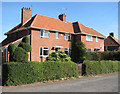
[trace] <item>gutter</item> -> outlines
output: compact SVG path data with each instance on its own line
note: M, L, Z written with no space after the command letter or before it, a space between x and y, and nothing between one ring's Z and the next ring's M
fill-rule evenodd
M24 30L33 29L38 29L38 30L42 29L51 31L63 33L70 34L78 35L79 34L89 35L101 38L106 39L104 37L95 35L84 33L80 32L82 33L70 33L62 31L50 29L42 28L30 26L28 27L27 27L23 29L17 30L8 34L7 35L17 32Z

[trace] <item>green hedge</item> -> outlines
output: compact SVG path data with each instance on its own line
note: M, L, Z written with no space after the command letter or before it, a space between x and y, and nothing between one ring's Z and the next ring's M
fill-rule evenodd
M87 52L86 56L86 60L94 60L98 61L103 60L116 60L120 61L120 51L106 51L102 52Z
M76 63L72 62L57 62L53 61L55 62L51 62L45 61L47 62L30 62L26 63L14 62L4 63L3 66L3 73L2 71L3 75L2 77L3 81L3 85L7 86L11 86L11 85L15 86L18 85L31 83L43 81L58 79L68 77L77 77L78 75L78 68Z
M85 60L83 64L83 68L84 70L83 71L83 75L92 75L103 74L116 72L120 71L117 69L120 69L120 65L119 67L120 61L109 61L111 60L107 61L91 61Z

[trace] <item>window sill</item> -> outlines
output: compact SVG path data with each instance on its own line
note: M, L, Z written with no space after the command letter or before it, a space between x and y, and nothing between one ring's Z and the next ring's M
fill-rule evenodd
M40 59L42 57L48 57L50 55L45 56L43 55L41 57L40 55Z
M39 36L42 38L48 38L50 37Z

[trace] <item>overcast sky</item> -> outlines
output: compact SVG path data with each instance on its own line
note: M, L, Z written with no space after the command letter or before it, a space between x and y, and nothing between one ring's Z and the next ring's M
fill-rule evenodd
M58 18L58 15L62 13L66 13L67 17L67 21L73 22L78 21L83 24L96 30L102 34L106 36L108 36L110 32L114 32L115 37L118 38L118 3L116 2L55 2L34 2L2 2L2 32L0 35L0 41L7 37L3 35L5 34L4 33L11 29L15 26L21 23L21 11L22 7L31 7L32 11L32 16L36 15L34 14L38 14L45 15L51 17Z

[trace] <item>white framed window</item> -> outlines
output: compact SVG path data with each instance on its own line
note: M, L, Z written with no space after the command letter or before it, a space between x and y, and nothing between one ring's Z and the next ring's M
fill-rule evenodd
M86 35L86 41L93 41L93 39L91 35Z
M98 42L98 37L96 37L96 42Z
M87 51L89 52L93 52L93 49L89 49L88 47Z
M65 40L71 40L71 34L65 34L64 37Z
M69 48L64 48L64 52L69 56L70 55L70 51Z
M59 39L59 34L60 33L56 32L56 39Z
M47 57L49 54L49 48L47 47L40 47L40 56L42 56Z
M49 38L49 32L50 31L41 29L40 32L40 36L43 37Z

